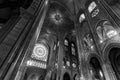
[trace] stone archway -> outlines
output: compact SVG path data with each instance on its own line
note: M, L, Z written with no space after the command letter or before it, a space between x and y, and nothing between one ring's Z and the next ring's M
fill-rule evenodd
M70 80L70 75L66 72L63 76L63 80Z
M93 80L96 79L101 80L105 80L105 77L101 66L100 62L96 57L92 57L89 62L91 70L90 71L91 74L93 78Z
M116 75L118 79L120 79L119 75L120 77L120 48L116 47L114 47L110 49L109 52L108 56L111 63L112 67L115 72Z

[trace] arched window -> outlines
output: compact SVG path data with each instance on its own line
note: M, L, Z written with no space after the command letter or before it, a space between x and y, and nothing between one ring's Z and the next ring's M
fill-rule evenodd
M104 41L117 35L117 32L111 23L112 22L110 22L106 20L101 20L103 21L100 21L97 25L96 31L99 38L101 44L103 41Z
M97 80L95 79L100 80L105 80L105 78L101 65L99 61L96 57L92 57L90 60L89 65L90 63L90 68L91 68L90 72L92 76L93 80Z
M91 34L87 33L84 38L83 41L84 39L84 46L85 46L87 50L93 50L94 48L94 44L93 39Z
M82 13L79 18L79 22L82 23L85 19L85 15L86 14Z
M94 1L90 3L88 9L89 13L91 13L96 7L97 5Z
M66 72L63 76L63 80L70 80L70 75Z

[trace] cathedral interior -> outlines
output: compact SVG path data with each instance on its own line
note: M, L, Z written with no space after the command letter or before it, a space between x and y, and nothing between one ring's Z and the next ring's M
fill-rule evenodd
M120 80L120 0L0 0L0 58L0 80Z

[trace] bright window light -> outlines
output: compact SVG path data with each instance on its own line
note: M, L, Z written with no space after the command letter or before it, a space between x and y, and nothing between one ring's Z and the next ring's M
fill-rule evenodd
M32 67L37 67L41 68L46 69L46 64L45 63L41 63L36 61L30 60L27 61L27 66L32 66L30 67L34 66Z
M102 78L103 76L103 74L101 70L100 69L99 73Z
M108 38L110 38L117 35L117 31L115 30L111 30L107 32L107 34Z
M93 2L89 5L88 10L90 14L95 8L97 6L95 2Z
M65 39L64 41L64 45L68 46L68 40Z
M100 43L103 43L103 40L100 40Z
M66 62L67 66L70 66L70 62L68 61Z
M76 64L74 63L71 65L75 68L76 68Z
M47 61L48 51L47 47L45 45L41 44L36 44L34 47L32 56L31 57L39 60L46 61Z
M79 20L80 24L84 19L85 21L85 14L81 14Z

